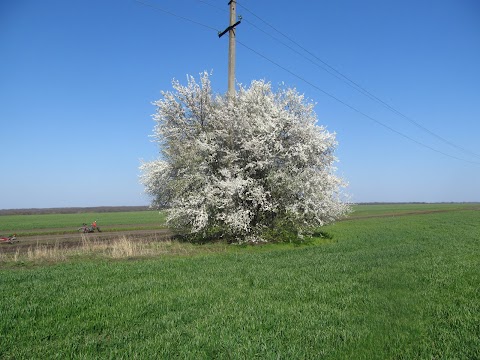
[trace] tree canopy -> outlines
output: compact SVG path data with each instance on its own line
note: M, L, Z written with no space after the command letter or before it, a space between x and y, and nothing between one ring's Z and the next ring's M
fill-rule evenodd
M193 77L188 77L187 86L181 85L177 80L172 82L174 91L161 92L163 98L154 103L157 107L153 137L161 149L158 160L143 163L141 180L148 194L152 196L154 207L168 210L167 223L175 230L201 237L221 237L237 242L271 240L283 233L300 237L314 228L333 222L348 212L348 206L342 199L343 180L336 176L334 164L337 160L334 154L337 144L334 134L318 125L313 103L293 89L284 87L273 92L271 84L262 80L252 81L249 87L241 86L233 98L213 93L209 73L202 73L198 84Z

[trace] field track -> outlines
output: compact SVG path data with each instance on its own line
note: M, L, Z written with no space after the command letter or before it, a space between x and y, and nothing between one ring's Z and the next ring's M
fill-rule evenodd
M9 253L18 251L23 252L38 246L53 247L75 247L81 245L83 240L84 239L101 242L107 242L124 237L141 241L162 241L170 239L172 235L168 229L160 229L152 230L149 229L143 230L121 231L80 234L82 233L46 235L36 235L20 237L13 244L5 243L0 243L0 253Z
M347 221L363 219L376 218L380 218L402 216L421 215L428 214L441 213L459 211L480 211L480 206L472 206L467 208L459 209L446 209L424 210L417 210L402 212L390 212L392 213L387 212L378 214L359 215L355 215L339 220L340 221Z

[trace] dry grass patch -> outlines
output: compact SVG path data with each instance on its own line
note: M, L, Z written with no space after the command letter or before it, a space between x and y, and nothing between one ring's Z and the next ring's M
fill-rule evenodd
M32 247L28 248L26 255L26 259L30 261L52 261L56 262L63 261L67 259L67 253L63 247L56 243L53 247L49 247L44 245L37 245L36 247ZM17 250L14 256L18 262L22 257Z
M22 252L18 250L12 254L0 254L0 263L54 263L67 261L72 259L93 258L103 258L118 259L151 257L165 255L189 256L191 255L224 252L227 250L227 246L223 244L202 245L202 246L170 240L159 239L155 237L141 239L122 236L116 239L109 241L95 239L82 234L80 244L74 247L62 245L57 243L53 246L43 245L39 244L29 247L26 251Z

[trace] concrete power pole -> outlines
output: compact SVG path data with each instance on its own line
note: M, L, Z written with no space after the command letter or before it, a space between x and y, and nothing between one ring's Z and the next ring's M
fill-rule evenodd
M229 30L229 54L228 77L228 95L231 99L235 93L235 64L236 56L235 54L236 50L235 31L234 27ZM236 20L236 0L231 0L229 4L230 6L230 26L233 26Z
M235 37L235 27L242 22L240 21L235 22L236 18L236 0L229 0L230 12L230 21L229 26L222 32L218 34L219 38L225 34L225 33L229 32L229 52L228 75L228 87L227 96L230 98L234 97L235 91L235 60L236 56L235 51L236 46Z

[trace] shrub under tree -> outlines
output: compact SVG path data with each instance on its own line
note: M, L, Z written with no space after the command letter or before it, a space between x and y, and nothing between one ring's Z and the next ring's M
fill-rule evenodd
M221 237L234 241L285 240L285 237L300 237L315 228L335 221L348 211L348 205L342 201L341 190L345 183L334 173L336 136L318 125L313 103L305 100L295 89L285 88L275 91L266 81L253 81L249 87L241 86L233 98L213 94L208 73L202 73L199 84L190 76L186 87L173 80L174 91L162 92L163 99L156 102L154 137L160 148L159 160L143 163L141 179L156 208L168 210L167 222L174 230L201 238Z

